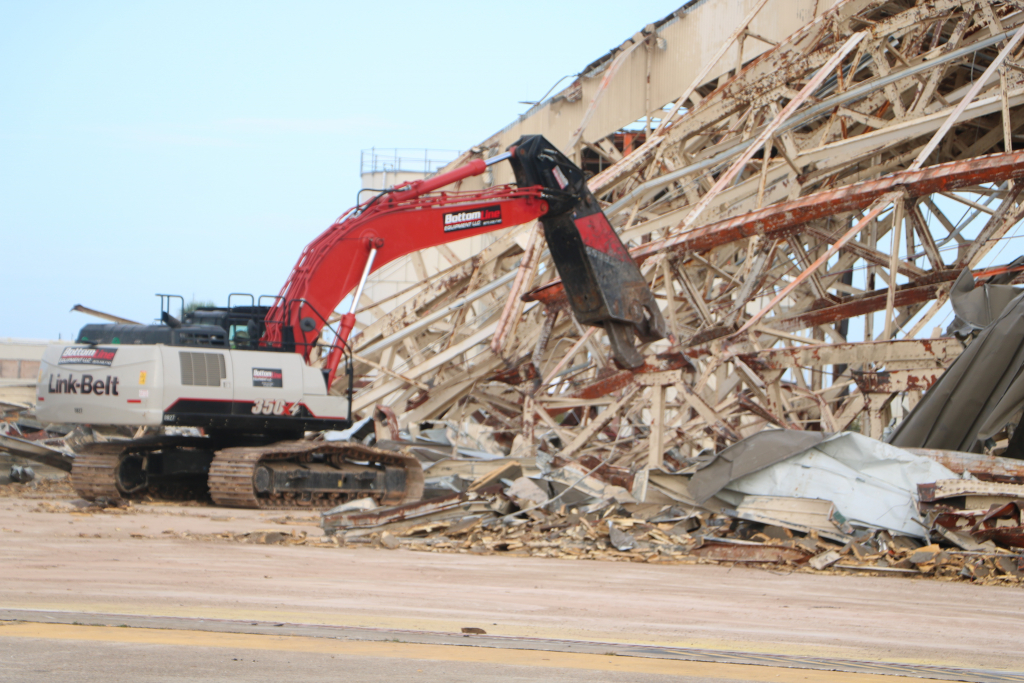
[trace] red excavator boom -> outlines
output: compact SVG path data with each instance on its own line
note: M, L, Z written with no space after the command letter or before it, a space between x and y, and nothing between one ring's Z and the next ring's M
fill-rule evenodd
M641 275L587 188L579 169L541 136L526 136L506 153L485 161L480 159L436 177L395 186L344 214L305 249L266 318L266 332L260 346L298 351L308 360L327 319L348 293L356 290L350 311L343 315L334 346L325 365L331 382L355 321L354 313L367 277L386 264L412 252L541 218L556 267L563 279L578 284L570 293L570 303L580 322L608 327L615 355L622 364L634 367L642 361L623 329L632 328L646 341L666 336L664 321ZM476 192L431 192L484 172L490 164L507 159L512 163L518 183Z

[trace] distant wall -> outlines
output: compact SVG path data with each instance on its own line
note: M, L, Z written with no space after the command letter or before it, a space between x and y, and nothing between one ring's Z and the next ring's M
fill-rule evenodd
M43 352L48 345L56 342L43 340L0 338L0 401L35 405L35 388Z

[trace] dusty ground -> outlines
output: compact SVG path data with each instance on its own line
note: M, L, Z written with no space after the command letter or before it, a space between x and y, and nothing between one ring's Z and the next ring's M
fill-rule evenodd
M398 550L271 545L190 540L186 535L273 530L319 534L313 515L146 503L125 510L75 507L68 492L53 484L29 495L0 497L0 607L255 620L457 632L464 626L482 627L490 634L574 639L938 664L989 669L1024 670L1020 646L1024 616L1024 593L1018 589L902 578L798 574L709 565L664 566L515 557L436 554Z

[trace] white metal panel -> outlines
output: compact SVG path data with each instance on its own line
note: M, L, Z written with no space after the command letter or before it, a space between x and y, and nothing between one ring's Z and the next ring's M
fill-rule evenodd
M233 400L237 403L252 404L251 410L267 414L285 415L292 407L303 403L315 417L348 418L348 400L337 396L327 396L324 380L319 369L307 366L301 355L297 353L231 350L229 355L234 374ZM236 410L245 408L236 405Z
M303 365L303 377L304 389L303 402L307 408L315 417L324 418L347 419L349 411L349 402L347 398L340 396L328 396L325 381L320 369Z
M854 433L842 433L824 441L817 446L758 472L744 476L728 484L728 489L746 494L831 500L840 513L850 521L918 537L926 536L927 529L916 508L917 484L955 478L954 473L930 459Z
M302 401L304 387L303 374L305 364L301 355L297 353L234 350L229 353L235 379L233 397L234 401L252 402L261 399L265 401L283 401L289 403Z
M37 387L37 416L41 422L130 425L160 425L162 420L162 385L163 371L162 346L120 346L116 345L92 347L77 345L55 345L47 348L43 356L40 369L40 381ZM89 349L93 348L108 349L114 352L110 365L84 362L69 363L67 358L62 358L66 349Z

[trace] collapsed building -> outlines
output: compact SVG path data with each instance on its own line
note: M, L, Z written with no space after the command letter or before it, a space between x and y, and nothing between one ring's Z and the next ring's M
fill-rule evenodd
M1018 543L1024 486L1018 425L1024 398L1016 379L1022 363L1016 280L1022 271L1012 239L1023 210L1024 151L1014 150L1024 118L1024 6L1014 1L903 1L701 0L643 28L511 124L458 157L449 167L498 156L524 134L542 134L590 174L588 185L638 264L668 323L670 338L642 345L643 363L628 369L615 363L607 331L578 324L537 223L413 254L378 271L357 303L354 412L366 422L332 438L365 440L414 455L426 466L428 498L394 510L354 502L325 516L324 529L356 538L361 530L388 528L415 534L479 534L466 545L509 544L473 528L570 527L622 553L649 541L615 535L639 524L672 555L716 547L730 528L744 547L778 546L766 529L778 527L815 543L790 551L712 551L727 557L817 558L822 567L839 562L840 549L861 559L902 552L910 565L929 564L940 551L912 563L909 554L935 539L981 558ZM794 461L813 473L842 471L878 485L845 503L820 479L787 488ZM513 181L505 167L495 167L450 189L477 190ZM878 512L904 510L899 520Z
M497 154L522 132L541 132L594 174L588 182L648 279L675 337L645 346L646 365L631 371L614 366L602 331L584 331L574 321L537 225L507 231L463 261L448 253L414 255L398 267L414 267L418 282L400 293L374 300L370 287L360 303L356 412L387 406L403 431L437 418L456 426L467 444L485 434L508 451L556 450L564 458L595 454L617 465L651 465L726 446L767 427L836 432L853 429L879 439L890 422L908 412L963 350L963 342L941 328L954 285L964 269L973 269L978 284L996 277L1006 284L1019 274L1007 245L1021 213L1019 194L1024 154L1014 151L1024 95L1017 32L1024 18L1016 2L840 2L829 8L810 2L778 13L771 1L744 2L745 17L714 2L690 3L586 68L572 83L454 162ZM506 183L497 166L494 175L464 182ZM1005 445L1005 428L994 440Z
M415 255L379 278L412 269L411 287L374 299L372 286L359 303L361 328L354 347L360 385L354 408L386 416L395 439L429 446L617 468L648 481L689 467L767 429L817 433L857 432L877 440L894 433L895 445L1021 457L1013 437L1022 406L1009 380L993 395L994 378L1016 376L1020 337L1004 331L988 335L1003 342L975 356L1001 355L1002 366L957 370L960 394L948 385L912 423L903 420L1017 294L1010 286L1022 271L1011 243L1024 206L1020 200L1024 153L1015 150L1024 98L1020 57L1024 12L1017 2L888 2L788 3L784 13L770 0L723 9L721 2L694 2L642 30L584 70L568 85L453 162L497 155L522 133L542 133L593 174L588 183L648 280L671 328L672 339L646 344L644 366L626 370L613 363L605 333L576 323L537 225L510 230L459 260L451 250ZM938 437L926 425L956 415L958 402L989 404L972 429ZM509 181L497 171L453 189L473 189Z

